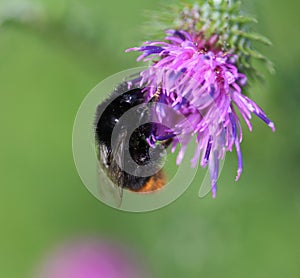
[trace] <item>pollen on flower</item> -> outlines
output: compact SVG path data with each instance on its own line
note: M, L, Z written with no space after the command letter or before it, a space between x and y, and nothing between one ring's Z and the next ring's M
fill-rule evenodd
M244 24L236 24L237 13L232 15L232 11L239 12L224 0L208 4L203 3L203 9L197 4L192 7L186 7L179 13L179 17L174 21L181 28L168 29L164 38L159 41L147 41L142 46L129 49L126 51L137 51L141 53L137 60L151 63L149 67L140 73L140 78L135 85L143 87L148 100L151 100L159 89L158 103L162 104L175 110L177 115L170 115L163 108L155 109L154 116L164 122L167 118L172 124L172 130L163 129L154 133L151 139L151 145L160 140L167 134L173 134L172 147L173 151L180 143L180 149L177 159L177 163L181 162L186 148L195 134L197 145L191 166L195 166L199 160L202 167L209 167L213 197L215 197L219 170L219 160L224 158L225 153L235 148L238 160L236 182L240 177L243 167L241 147L242 137L241 116L251 132L252 128L251 119L253 113L275 131L274 123L270 121L263 110L253 101L245 95L245 87L247 83L247 73L251 72L248 64L242 64L246 54L239 50L233 35L236 31L236 27ZM226 30L218 29L222 24L217 25L215 18L217 14L221 20L226 16L228 23L232 23L233 31L228 24ZM220 44L220 40L227 39L232 47L226 49ZM212 21L206 21L209 16Z

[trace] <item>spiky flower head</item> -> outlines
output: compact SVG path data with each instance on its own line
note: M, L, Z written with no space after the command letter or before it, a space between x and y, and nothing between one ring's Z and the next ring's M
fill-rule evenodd
M209 165L213 198L216 194L216 187L220 159L224 158L225 153L232 150L234 145L238 158L238 167L236 180L238 180L243 168L240 144L242 140L242 131L240 121L241 116L251 132L252 128L250 120L253 113L275 130L274 125L268 118L264 112L256 103L246 96L246 86L248 77L257 77L257 72L251 63L254 58L265 62L270 70L273 66L265 57L254 49L252 44L253 40L260 41L269 44L268 40L257 34L247 32L247 23L255 21L251 18L240 15L239 3L234 3L224 0L216 1L199 1L194 4L186 4L180 5L169 14L176 14L169 26L165 31L166 35L163 39L155 41L147 41L141 46L126 50L142 52L137 61L150 61L150 66L140 73L140 78L134 82L143 88L149 101L156 97L158 103L172 107L178 115L183 115L183 118L168 114L161 106L154 111L154 115L162 122L172 122L172 129L168 128L154 131L149 144L153 144L162 140L169 136L173 136L173 151L180 142L181 148L177 160L178 165L180 163L188 143L195 134L197 146L192 163L194 167L200 158L202 167Z

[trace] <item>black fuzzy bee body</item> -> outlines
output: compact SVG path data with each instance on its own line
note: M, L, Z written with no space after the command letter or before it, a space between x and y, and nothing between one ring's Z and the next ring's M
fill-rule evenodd
M152 147L150 147L147 141L156 129L157 124L151 122L151 112L147 106L142 106L145 102L145 94L141 88L127 89L127 83L120 85L109 98L100 104L97 108L95 127L95 135L98 158L101 166L114 184L121 188L128 189L132 191L153 191L161 187L165 183L163 174L159 167L159 160L166 145L162 144ZM121 117L135 107L139 107L131 113L129 120L122 123L118 132L113 134L114 129L119 123ZM143 166L148 166L155 169L155 174L143 175L139 175ZM136 128L131 132L129 132L133 123ZM151 148L151 154L154 154L154 160L150 153Z

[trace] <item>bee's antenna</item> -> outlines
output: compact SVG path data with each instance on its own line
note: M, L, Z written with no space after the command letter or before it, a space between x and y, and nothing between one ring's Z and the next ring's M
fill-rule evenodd
M160 99L159 98L162 91L162 88L160 87L158 87L154 95L150 100L149 102L156 102Z

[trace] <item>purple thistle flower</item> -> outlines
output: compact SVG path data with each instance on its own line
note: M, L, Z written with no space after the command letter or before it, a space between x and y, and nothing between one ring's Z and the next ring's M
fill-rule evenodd
M194 30L166 30L167 35L163 41L147 41L142 46L129 49L126 51L137 51L142 53L137 60L148 61L152 62L148 68L140 73L141 77L136 85L143 88L149 101L157 95L158 103L173 108L180 117L168 114L161 106L157 106L154 115L162 122L172 122L172 129L162 129L155 132L148 144L154 144L164 138L164 134L175 134L172 143L172 152L180 142L181 146L177 159L177 164L181 163L186 147L195 134L197 146L191 163L194 168L199 160L202 167L208 166L210 171L211 183L213 197L216 197L216 187L219 169L219 160L224 158L225 153L235 148L237 153L238 165L236 182L242 173L243 165L240 144L242 140L242 130L240 122L241 116L252 132L251 118L253 114L260 118L275 132L275 127L260 107L253 101L243 94L243 89L247 82L247 76L239 70L239 57L231 51L226 51L217 44L219 37L214 33L207 39L202 31L198 33Z

